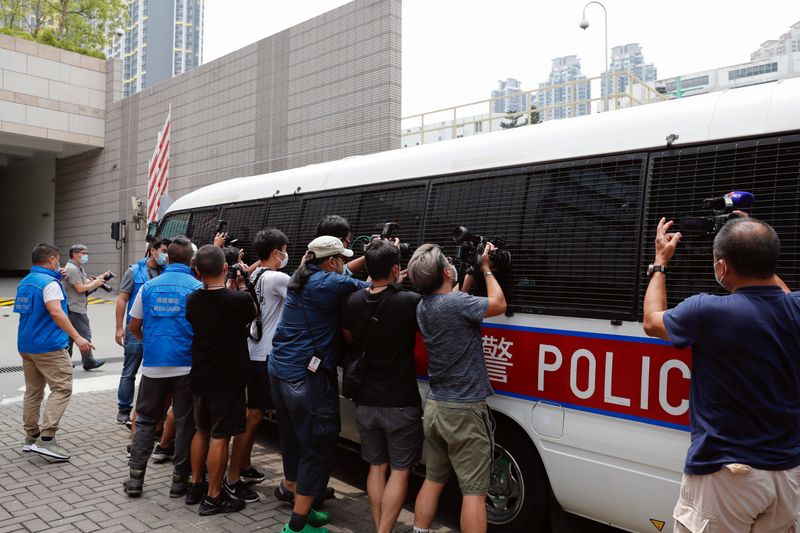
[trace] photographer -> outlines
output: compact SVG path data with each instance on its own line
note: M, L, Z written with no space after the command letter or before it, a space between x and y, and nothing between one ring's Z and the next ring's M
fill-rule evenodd
M161 239L149 243L145 257L129 267L123 275L120 283L116 307L116 324L115 339L118 344L124 347L124 359L118 389L118 405L117 424L129 424L135 389L135 381L142 359L142 343L129 332L130 309L137 295L143 284L159 275L167 263L167 250L170 243L170 239Z
M676 532L707 531L793 531L800 505L800 334L800 294L783 292L775 276L781 241L771 226L753 218L727 220L714 238L712 270L716 281L730 294L723 296L700 294L690 297L671 309L667 309L666 281L669 263L681 239L681 233L668 233L673 223L662 218L657 227L654 262L648 269L650 280L644 300L644 329L647 334L670 342L677 348L692 348L692 363L690 416L691 438L678 500L673 513Z
M343 217L336 215L330 215L318 223L315 232L315 237L319 237L327 235L339 238L345 248L350 249L352 240L351 227L348 221ZM365 263L365 259L363 256L352 260L345 264L343 272L344 275L350 276L363 270Z
M386 239L371 242L365 253L366 268L373 282L369 288L352 293L342 306L341 319L344 338L351 343L355 342L356 353L364 353L364 378L356 399L355 417L360 437L362 458L370 464L367 480L367 491L377 533L391 533L407 493L410 470L419 460L423 441L421 402L417 382L414 361L414 350L417 329L416 310L420 297L413 292L403 290L397 285L400 280L400 253L397 247ZM387 472L390 468L390 474L387 482Z
M280 270L288 265L287 238L279 229L264 229L255 236L254 244L259 260L250 280L260 309L260 316L251 326L248 342L249 354L249 378L247 384L247 422L246 433L234 437L233 454L225 488L232 494L250 503L258 500L259 496L257 492L245 486L244 483L256 483L264 480L265 474L254 468L251 463L251 454L254 443L256 429L262 421L266 410L273 407L270 394L267 366L267 359L272 347L272 340L281 317L290 277Z
M338 311L342 298L368 285L362 281L343 275L345 260L353 255L353 251L344 247L339 238L323 235L309 243L306 261L295 272L289 284L282 317L273 339L268 365L272 397L278 417L285 481L278 489L285 496L284 487L294 494L293 514L283 530L298 532L310 527L320 527L329 521L329 514L312 509L314 498L323 494L331 471L331 455L336 445L340 429L338 383L336 366L339 359L339 330Z
M489 255L496 247L487 242L478 266L485 278L488 297L476 297L454 290L459 280L456 268L435 244L426 244L417 249L408 264L408 276L423 295L417 310L417 318L428 355L428 369L430 387L423 416L426 448L426 478L416 499L414 525L414 532L427 532L433 520L441 493L449 476L451 464L456 474L463 497L460 521L464 533L485 532L487 527L485 498L489 488L493 434L491 418L485 399L493 393L484 361L480 325L483 318L500 315L506 311L506 302L501 288L492 271Z
M89 278L84 270L83 265L87 264L89 260L88 246L81 244L73 244L69 250L69 260L66 265L66 273L64 278L69 310L69 320L82 337L91 341L91 332L87 306L88 306L88 293L104 285L106 280L110 278L112 272L108 271L95 278ZM105 365L105 360L94 358L91 350L85 353L81 351L82 364L85 372ZM68 349L70 356L72 355L73 342L70 338Z

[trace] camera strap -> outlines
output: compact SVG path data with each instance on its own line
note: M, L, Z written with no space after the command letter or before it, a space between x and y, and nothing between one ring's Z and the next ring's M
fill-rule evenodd
M251 297L255 304L257 312L256 317L254 321L256 326L256 336L252 335L251 329L248 329L248 334L249 338L256 342L260 341L263 333L262 328L262 322L261 309L258 291L258 284L261 276L269 269L263 266L256 274L254 281L250 282L249 276L245 277L245 285Z
M306 369L315 374L321 362L322 352L318 347L314 333L307 316L304 304L304 295L306 286L303 286L299 295L301 309L309 336L310 336L314 350L306 363Z
M395 288L389 284L385 290L389 294L385 294L377 304L373 312L369 314L366 326L361 334L354 344L357 356L362 355L366 361L366 351L367 343L370 338L376 324L379 324L381 320L379 312L392 297L395 293Z

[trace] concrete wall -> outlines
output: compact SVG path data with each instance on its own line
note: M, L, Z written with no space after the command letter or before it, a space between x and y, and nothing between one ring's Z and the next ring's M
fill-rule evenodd
M43 143L41 148L57 150L61 142L94 147L103 147L105 134L106 84L106 61L0 34L0 136L12 134L23 135L51 141L49 145Z
M30 252L37 243L53 241L54 229L55 172L56 164L55 155L41 155L35 158L15 160L0 170L0 198L4 198L4 205L0 212L0 230L3 234L2 242L4 253L0 254L0 272L9 273L30 270Z
M170 104L173 112L169 195L175 198L199 187L227 179L275 171L356 155L399 148L401 67L400 0L357 0L345 5L108 106L106 117L105 149L57 161L56 243L64 248L76 240L91 245L93 266L99 271L129 262L142 253L144 230L131 236L123 259L108 236L111 221L131 219L131 196L145 197L146 167Z

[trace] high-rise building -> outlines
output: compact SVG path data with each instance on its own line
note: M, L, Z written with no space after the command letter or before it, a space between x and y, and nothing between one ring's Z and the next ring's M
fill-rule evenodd
M107 56L123 59L123 95L128 96L138 92L145 88L184 72L202 63L202 45L204 0L127 0L129 8L129 25L121 36L112 43L107 50Z
M611 62L609 66L609 72L629 72L641 80L648 83L654 83L656 79L657 73L655 66L651 63L646 63L643 55L641 46L637 43L632 43L619 46L612 47ZM630 84L630 79L626 76L616 76L614 77L608 77L605 84L601 84L601 94L604 98L607 89L606 84L611 88L612 81L616 81L616 90L613 89L609 91L609 95L618 94L618 95L625 94Z
M491 90L491 99L497 99L492 101L492 112L495 114L503 114L508 113L523 112L528 109L528 101L527 94L523 94L520 81L513 78L508 78L505 80L498 80L498 89Z
M543 121L590 114L591 85L581 73L580 59L574 55L552 59L550 75L548 81L539 84L539 90L536 95L536 105L540 112L540 116Z
M800 21L791 26L788 32L784 33L779 39L766 41L760 45L758 49L751 54L751 61L768 59L796 52L800 52Z

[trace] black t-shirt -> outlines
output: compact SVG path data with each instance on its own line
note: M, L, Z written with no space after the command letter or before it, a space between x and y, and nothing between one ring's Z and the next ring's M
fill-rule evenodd
M391 299L378 311L379 322L373 325L365 346L365 377L356 402L362 405L389 407L400 407L417 406L421 404L414 363L414 348L417 328L416 311L420 298L416 293L390 287L374 295L365 289L354 292L343 302L340 325L353 333L356 351L370 318L381 301L393 292Z
M246 384L249 371L248 326L256 315L255 307L249 294L226 289L208 290L201 289L187 296L186 318L193 327L191 380L193 393L198 394L212 394L233 391L243 388Z

